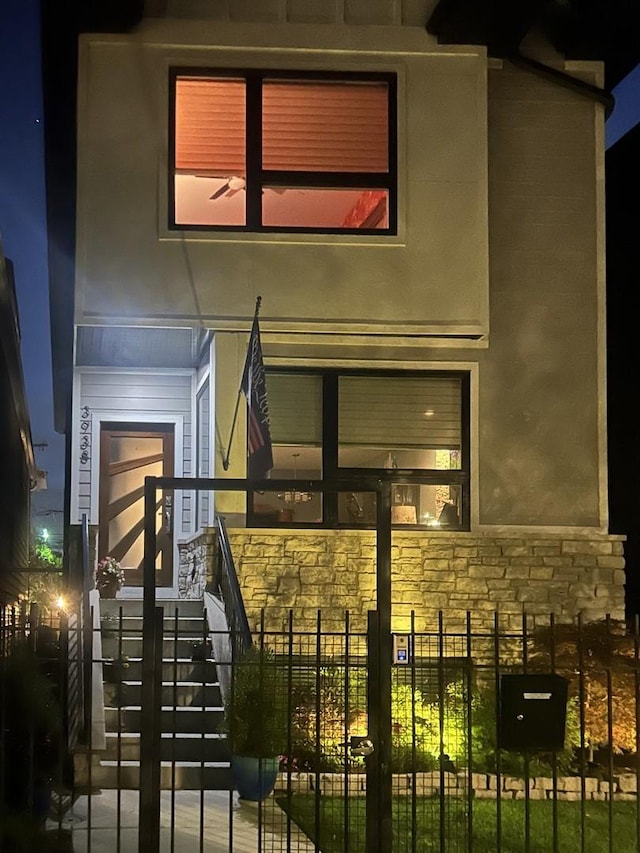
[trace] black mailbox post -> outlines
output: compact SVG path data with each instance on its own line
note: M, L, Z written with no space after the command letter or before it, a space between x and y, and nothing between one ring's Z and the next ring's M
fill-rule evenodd
M499 746L506 750L542 750L547 751L562 750L564 746L568 689L568 680L556 674L523 674L521 675L502 675L500 683L499 734Z

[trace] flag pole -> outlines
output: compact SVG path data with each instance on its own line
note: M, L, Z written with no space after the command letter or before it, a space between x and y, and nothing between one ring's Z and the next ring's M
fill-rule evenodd
M242 391L242 377L236 400L229 439L226 453L222 461L223 468L226 472L229 467L231 448L236 426L237 418ZM257 295L253 323L258 318L262 297Z

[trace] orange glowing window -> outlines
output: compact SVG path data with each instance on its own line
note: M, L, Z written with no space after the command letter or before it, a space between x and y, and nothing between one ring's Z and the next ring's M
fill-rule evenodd
M252 72L242 74L174 73L173 154L171 193L173 212L171 225L182 228L211 227L247 230L358 231L379 231L391 233L395 230L395 79L390 75L350 75L346 78Z

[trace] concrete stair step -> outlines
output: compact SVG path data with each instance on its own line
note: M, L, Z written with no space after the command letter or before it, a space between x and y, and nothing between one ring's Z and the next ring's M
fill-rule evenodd
M165 790L177 789L182 790L232 790L233 782L230 764L223 762L179 762L162 761L160 771L160 789ZM130 789L139 789L140 770L139 763L135 761L111 762L106 760L92 770L91 787L111 789L123 788Z
M122 614L121 618L119 614L101 614L100 624L103 636L107 633L125 633L129 635L142 635L143 619L142 615ZM173 637L177 629L179 634L187 633L202 638L203 626L203 617L201 612L198 616L185 616L181 614L176 621L174 614L165 614L163 621L163 635Z
M132 657L142 657L143 638L140 636L124 634L120 637L103 635L102 642L103 658L117 658L121 656ZM194 653L202 651L202 635L197 633L193 635L183 635L176 640L175 637L164 637L162 643L162 657L169 659L192 659Z
M190 657L182 659L164 659L162 665L162 678L163 682L183 681L205 683L218 683L216 665L213 660L199 661L192 661ZM123 671L121 666L116 660L103 659L105 675L105 680L110 681L142 681L142 667L140 658L130 658L126 663L126 667Z
M166 617L173 617L177 608L181 617L202 618L204 611L203 600L173 599L159 599L155 602L157 607L162 607ZM143 603L141 599L116 598L118 599L100 599L100 615L118 615L121 611L124 615L142 617Z
M204 684L196 682L186 682L174 681L163 683L162 687L161 698L162 705L173 707L196 707L211 706L218 707L223 706L219 684ZM141 682L132 682L126 681L119 684L104 683L105 707L115 708L130 705L141 705L142 687Z
M166 761L193 762L205 761L209 762L228 763L231 758L226 736L218 733L188 734L164 733L161 737L160 753L161 759ZM140 757L140 737L139 733L108 732L106 738L106 750L101 755L101 761L133 760L138 761Z
M223 717L223 707L215 708L209 707L204 710L199 708L185 707L174 708L165 706L161 711L160 724L162 732L199 733L215 732L220 730ZM143 721L141 708L137 706L127 707L121 708L105 708L105 722L107 731L140 732Z
M156 603L164 609L161 674L162 682L161 739L160 752L162 789L213 790L228 790L232 788L229 751L225 735L220 731L224 714L216 664L210 657L207 642L208 630L202 601L163 600ZM144 723L142 716L142 600L122 599L100 599L100 625L104 682L106 749L94 754L90 762L89 784L93 787L139 789L140 732ZM206 659L197 659L204 651Z

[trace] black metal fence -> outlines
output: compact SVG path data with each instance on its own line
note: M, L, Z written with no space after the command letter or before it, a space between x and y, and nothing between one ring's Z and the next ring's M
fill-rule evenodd
M640 639L639 629L610 621L556 625L552 616L543 624L524 617L518 631L504 629L499 616L481 627L470 614L464 630L448 631L444 615L431 631L395 634L391 697L391 732L372 729L379 650L374 632L352 627L347 613L341 630L326 630L319 612L315 631L298 631L294 611L283 629L270 631L268 610L248 652L232 652L229 660L213 660L212 648L239 648L232 642L216 643L203 616L202 602L167 602L163 609L161 647L156 668L161 751L155 758L161 797L161 850L190 851L366 853L382 850L371 818L389 807L393 853L515 853L587 853L640 851L639 763ZM54 836L59 850L146 850L140 830L140 731L151 722L140 690L143 626L141 601L102 600L92 664L103 680L94 692L87 741L67 754L58 699L68 638L44 635L40 647L18 650L4 641L0 684L0 851L32 851ZM380 772L378 737L391 738L391 773ZM231 669L231 688L223 697L217 673L222 666ZM240 775L252 751L258 757L252 774Z

